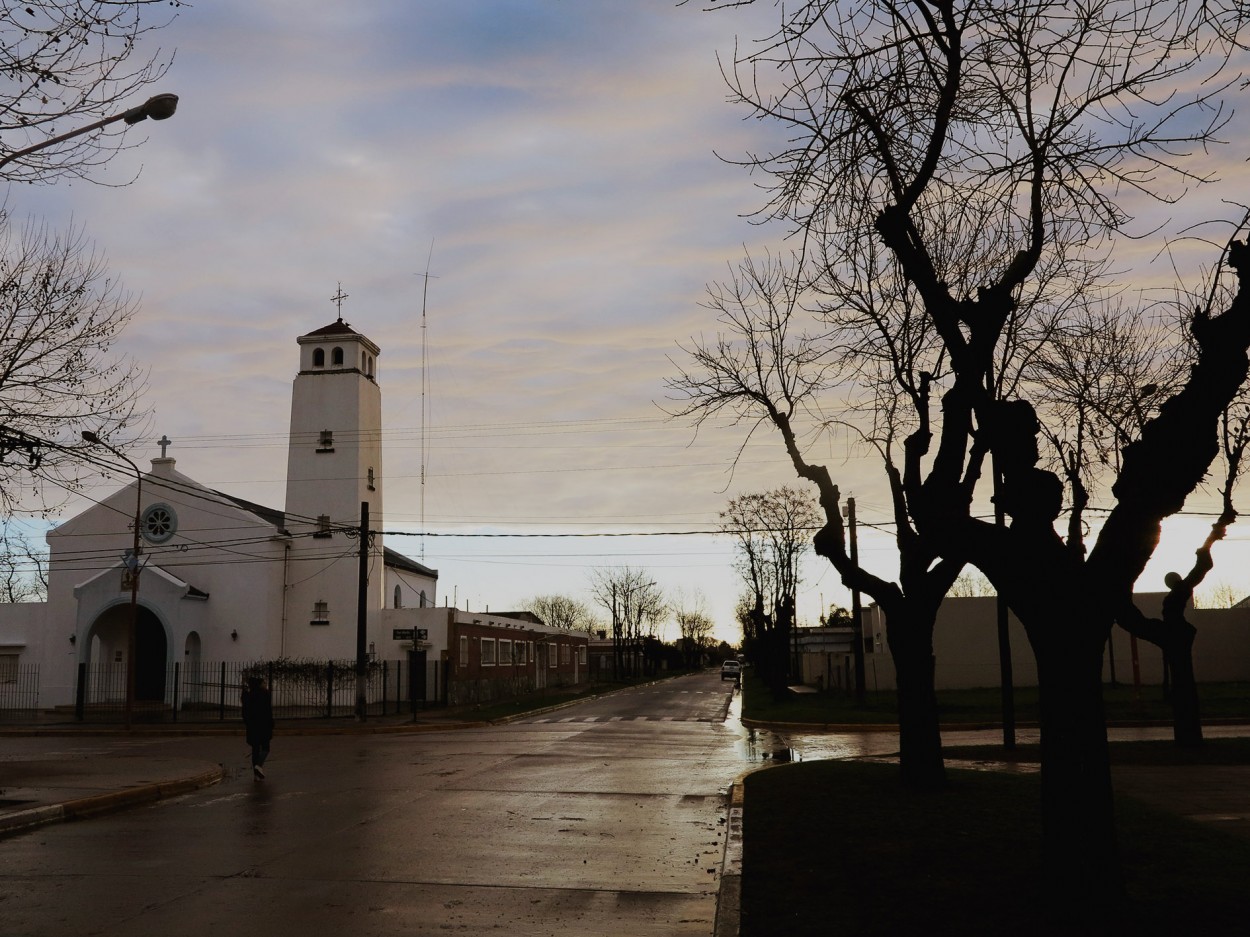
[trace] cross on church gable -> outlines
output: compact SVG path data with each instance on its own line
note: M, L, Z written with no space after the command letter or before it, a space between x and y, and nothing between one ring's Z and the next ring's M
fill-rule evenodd
M161 449L161 458L164 459L167 457L167 448L173 443L164 433L159 441L158 439L158 444Z

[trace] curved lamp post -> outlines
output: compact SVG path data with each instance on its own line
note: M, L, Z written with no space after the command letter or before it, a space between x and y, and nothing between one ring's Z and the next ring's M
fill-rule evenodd
M137 123L145 119L162 120L169 118L174 114L179 100L177 94L165 93L153 96L141 105L102 119L72 131L53 137L12 153L0 160L0 169L16 159L53 145L93 131L122 120L128 125Z
M136 678L135 662L137 623L137 602L140 568L140 533L142 494L142 472L134 461L91 431L82 431L81 438L90 445L99 445L123 460L135 471L137 481L135 511L133 521L133 547L126 562L131 574L130 585L129 621L127 631L126 682L125 707L125 727L130 730L132 723Z

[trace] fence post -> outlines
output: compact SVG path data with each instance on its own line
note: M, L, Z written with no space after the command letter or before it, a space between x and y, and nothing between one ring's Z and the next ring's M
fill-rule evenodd
M220 667L220 674L219 721L225 722L225 696L226 674L226 662L222 661Z
M326 681L327 690L326 707L326 718L331 718L333 714L334 676L334 669L333 660L327 662Z
M387 715L387 701L388 679L389 669L385 660L382 661L382 683L381 706L381 716Z
M172 721L176 723L178 719L180 676L180 661L174 661L174 672L172 702Z
M75 697L75 717L78 722L84 721L85 715L85 708L87 688L87 664L84 662L79 662L77 672L77 683Z

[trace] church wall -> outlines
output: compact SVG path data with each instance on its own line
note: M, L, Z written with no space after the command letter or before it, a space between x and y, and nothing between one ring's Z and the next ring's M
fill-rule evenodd
M422 608L435 606L436 602L437 578L387 566L386 575L386 587L384 591L384 600L387 608ZM398 605L395 597L398 588Z
M45 650L45 641L51 642L52 637L46 627L48 605L44 602L25 602L21 603L0 603L0 654L8 658L15 656L20 667L41 663ZM62 635L63 646L58 649L60 654L68 656L73 655L73 645L69 643L69 631Z
M139 579L139 605L152 613L164 631L167 664L186 659L191 644L201 660L237 660L276 656L280 644L285 546L275 527L175 471L173 459L152 459L152 473L144 475L141 510L160 503L169 507L178 521L173 535L162 542L142 541L143 570ZM89 637L93 624L105 613L116 619L123 612L107 610L115 605L129 606L130 589L123 579L121 557L133 544L132 524L136 506L134 483L59 526L48 534L50 562L47 645L41 677L41 701L46 706L72 703L78 663L90 659L93 643ZM78 636L73 655L66 655L53 638L62 632Z

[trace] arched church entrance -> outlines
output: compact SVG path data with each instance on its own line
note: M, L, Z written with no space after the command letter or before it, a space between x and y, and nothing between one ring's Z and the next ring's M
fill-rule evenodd
M135 651L135 701L165 701L168 643L165 630L159 619L152 611L140 605L136 610ZM90 659L101 664L124 662L130 622L130 605L123 603L109 607L94 622L90 631Z
M164 628L155 614L142 606L137 609L135 666L135 701L164 701L166 685L166 668L168 657L168 644Z

